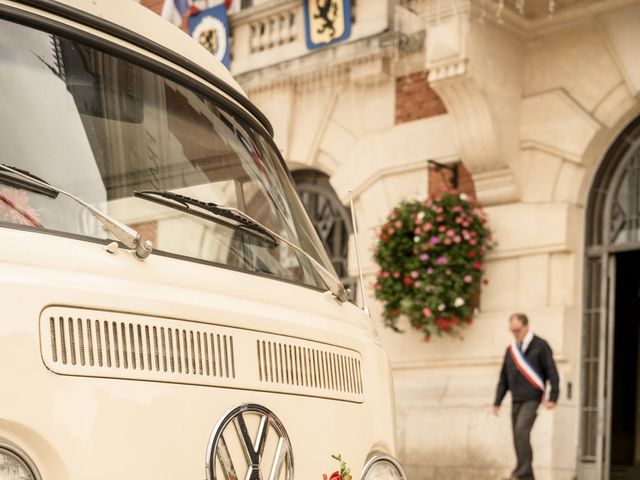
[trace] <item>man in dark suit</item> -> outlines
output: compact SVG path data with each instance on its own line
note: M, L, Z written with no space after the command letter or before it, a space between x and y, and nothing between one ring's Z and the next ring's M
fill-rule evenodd
M555 408L559 395L559 378L551 349L547 342L530 331L527 315L515 312L509 319L509 328L516 340L506 350L492 412L497 416L503 399L507 392L511 390L512 404L512 416L513 439L518 463L512 473L511 480L534 480L532 465L532 450L530 442L530 435L537 413L538 408L543 401L547 382L551 385L549 399L544 406L550 410Z

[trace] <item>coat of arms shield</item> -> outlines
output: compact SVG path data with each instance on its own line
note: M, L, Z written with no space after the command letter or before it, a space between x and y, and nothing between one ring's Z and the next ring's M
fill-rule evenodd
M306 33L306 41L308 49L315 49L345 40L350 37L351 29L351 0L304 0L304 6Z

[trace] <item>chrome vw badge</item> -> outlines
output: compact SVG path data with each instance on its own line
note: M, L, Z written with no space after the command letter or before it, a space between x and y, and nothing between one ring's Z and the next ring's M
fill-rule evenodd
M218 422L212 432L207 451L207 479L212 480L237 480L242 478L246 480L293 480L293 458L290 440L283 425L273 412L263 406L254 404L244 404L233 409L224 415Z

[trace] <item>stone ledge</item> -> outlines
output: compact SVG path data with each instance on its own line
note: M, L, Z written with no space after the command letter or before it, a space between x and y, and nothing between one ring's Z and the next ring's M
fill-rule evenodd
M518 190L515 178L512 172L508 167L503 169L483 172L472 175L478 200L485 206L495 205L514 202L518 199Z

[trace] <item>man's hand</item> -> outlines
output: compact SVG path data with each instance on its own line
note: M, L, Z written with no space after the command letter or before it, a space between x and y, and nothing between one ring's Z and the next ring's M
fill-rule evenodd
M556 402L546 402L545 404L545 408L548 410L552 410L555 409L556 405Z
M499 406L493 405L492 408L492 412L495 417L499 416Z

